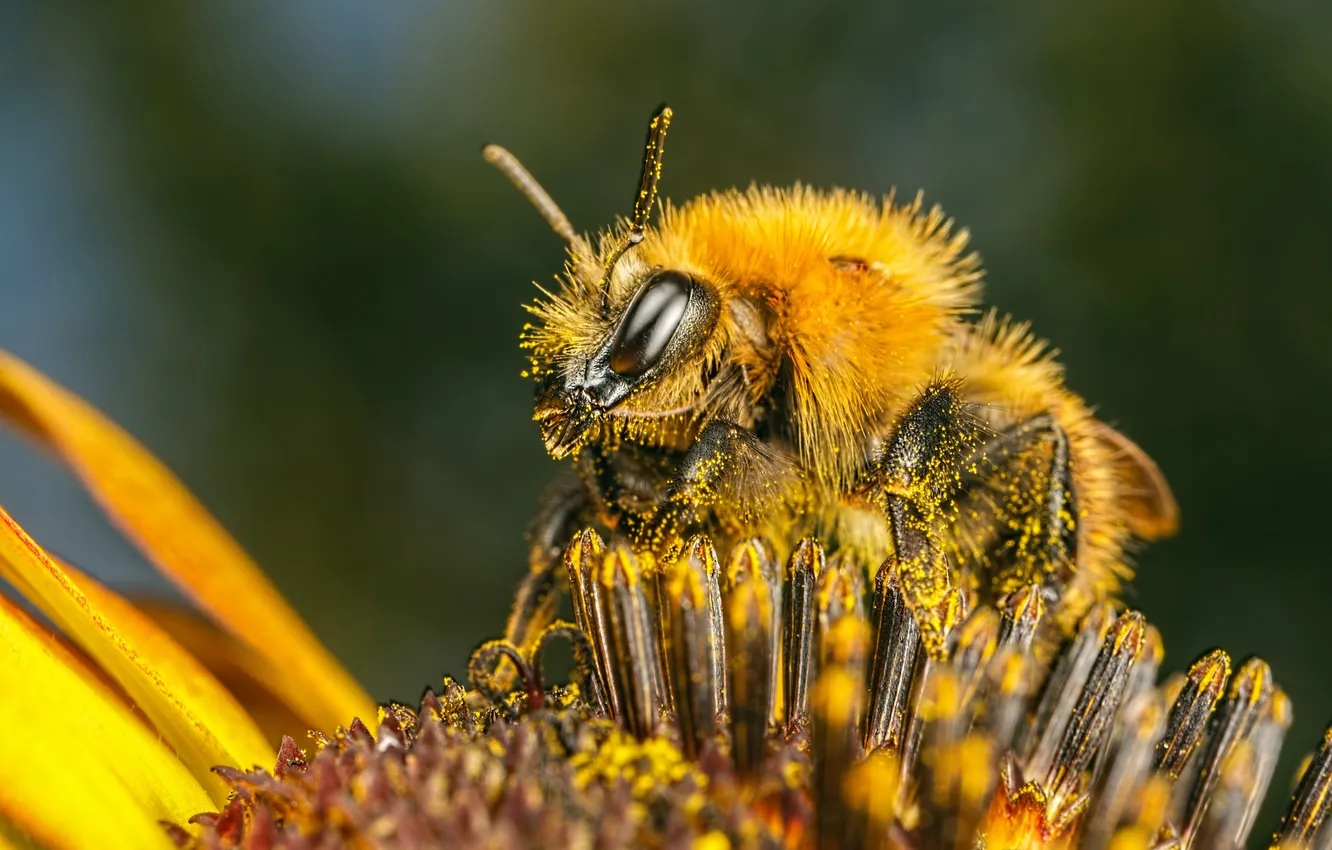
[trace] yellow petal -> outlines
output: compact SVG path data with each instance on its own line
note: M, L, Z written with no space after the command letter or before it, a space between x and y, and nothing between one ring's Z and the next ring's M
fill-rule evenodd
M267 658L256 654L231 634L222 630L196 612L181 605L155 599L129 598L131 604L165 631L206 668L239 702L265 735L275 753L284 736L300 737L306 730L306 725L274 691L271 683L280 680L282 673L273 667Z
M272 752L261 732L230 694L206 670L159 627L118 596L68 565L56 564L7 513L0 509L0 573L54 622L126 691L183 761L220 803L226 800L226 786L210 769L219 764L246 768L271 762Z
M125 432L101 414L15 357L0 351L0 415L57 453L75 472L113 520L156 566L216 621L271 661L271 668L283 672L279 680L270 683L309 724L327 731L356 717L375 718L373 702L301 620L239 545L158 460Z
M0 595L0 725L0 816L48 847L171 847L159 819L184 824L192 815L215 808L205 791L179 760L78 659L8 599Z

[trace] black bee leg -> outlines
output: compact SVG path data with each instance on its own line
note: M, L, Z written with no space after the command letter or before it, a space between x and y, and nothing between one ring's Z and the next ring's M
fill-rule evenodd
M1051 414L1040 414L1011 427L978 447L968 463L958 500L959 534L964 561L974 561L986 571L989 588L996 597L1032 585L1039 586L1048 602L1056 601L1074 572L1077 560L1077 506L1072 480L1068 437Z
M959 599L944 555L943 532L954 516L954 498L969 463L986 430L960 395L955 381L937 380L928 385L898 419L894 431L873 465L874 479L867 493L887 514L894 549L895 571L899 574L902 591L919 624L922 644L930 657L943 657L946 636L958 614Z
M526 653L555 619L559 598L558 591L568 583L562 565L562 556L565 547L585 518L588 501L587 488L576 478L561 478L552 483L543 494L536 517L529 528L529 571L519 584L505 630L505 640ZM508 659L502 659L493 679L502 686L510 684L515 671Z
M725 502L734 513L758 512L786 491L784 484L796 476L794 464L750 431L729 421L715 419L704 426L680 462L667 486L665 499L651 512L628 526L635 547L660 552L670 552L681 543L688 528L702 522L711 506Z

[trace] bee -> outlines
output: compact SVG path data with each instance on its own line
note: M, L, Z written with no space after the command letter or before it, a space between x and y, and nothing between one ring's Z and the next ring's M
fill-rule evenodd
M782 554L810 535L868 567L890 558L900 571L927 645L941 652L952 597L988 603L1022 588L1037 588L1067 632L1094 602L1112 596L1131 572L1128 553L1136 540L1153 540L1176 530L1178 509L1159 468L1135 443L1102 421L1068 388L1054 352L1024 324L978 309L983 271L967 237L937 208L838 189L752 187L707 194L678 205L656 201L670 108L653 115L632 214L593 237L576 232L554 201L508 151L489 145L484 156L510 177L567 245L568 259L555 288L542 288L521 338L536 387L534 417L549 455L571 460L572 474L551 486L533 523L531 571L519 591L507 631L520 646L553 614L550 598L562 546L579 527L593 526L660 560L673 557L690 534L702 532L722 545L761 535Z

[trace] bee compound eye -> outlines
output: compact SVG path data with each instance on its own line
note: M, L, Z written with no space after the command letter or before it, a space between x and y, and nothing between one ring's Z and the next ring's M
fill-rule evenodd
M662 357L686 313L693 283L687 274L669 270L656 273L643 284L621 318L613 340L610 352L610 366L613 371L625 377L637 377L654 367Z

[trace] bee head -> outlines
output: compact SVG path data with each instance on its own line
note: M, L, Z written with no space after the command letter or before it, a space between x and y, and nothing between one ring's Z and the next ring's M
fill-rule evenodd
M541 424L543 439L552 456L559 458L580 447L592 428L619 410L633 417L663 412L660 406L677 407L686 402L690 384L702 388L693 368L717 324L721 304L713 288L695 276L679 270L653 269L639 276L632 296L624 306L599 321L566 322L561 310L547 315L547 326L529 337L560 338L558 346L534 345L536 352L546 351L545 369L537 355L533 359L538 382L535 418ZM633 411L626 410L631 399L642 399L670 383L660 400ZM596 308L584 300L584 310Z
M613 415L638 418L673 415L701 393L700 369L685 368L696 363L720 316L720 301L715 290L697 275L677 268L647 267L629 252L645 238L648 217L656 198L665 135L672 111L664 105L652 118L632 219L603 238L600 252L594 251L587 239L576 233L556 204L506 150L487 146L484 156L500 168L535 205L555 231L568 241L572 259L562 289L530 308L540 324L527 326L523 338L538 385L534 418L540 423L545 446L557 459L579 449L598 425Z

